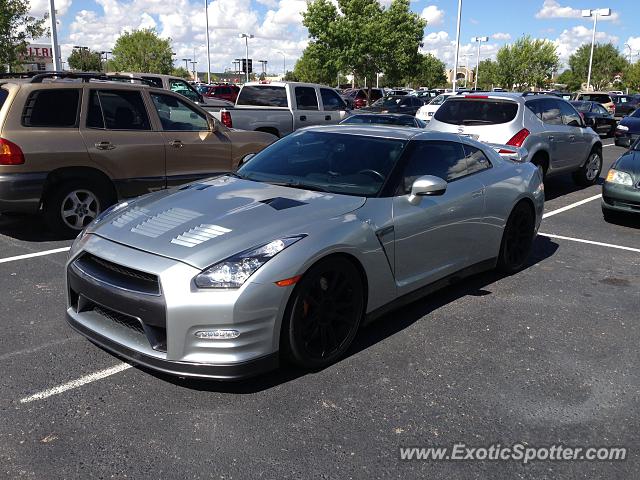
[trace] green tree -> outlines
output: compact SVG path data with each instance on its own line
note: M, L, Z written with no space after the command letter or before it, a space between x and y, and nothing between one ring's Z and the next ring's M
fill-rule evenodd
M328 54L328 50L321 48L316 42L310 42L297 62L293 72L296 78L304 82L317 83L331 85L337 81L338 69Z
M577 91L581 89L581 81L569 68L558 75L555 81L555 84L566 85L565 89L570 92Z
M296 76L294 72L290 71L287 71L284 77L284 81L291 81L295 82L296 81L300 81Z
M497 77L497 66L496 62L490 59L486 59L480 62L478 70L478 88L485 90L490 90L496 86L500 86ZM474 72L475 75L475 69Z
M613 44L609 43L607 44L596 44L594 48L591 79L591 84L595 90L600 90L608 88L609 84L613 82L615 74L623 73L628 67L628 62ZM587 81L591 44L583 44L569 59L569 66L574 76L583 83Z
M640 91L640 61L639 61L629 66L625 73L624 80L626 85L631 89L635 91Z
M174 76L186 79L190 79L192 77L191 76L190 72L183 67L172 68L171 74Z
M44 35L46 31L44 24L46 19L38 19L29 15L30 4L28 0L0 0L0 64L14 68L20 64L20 56L25 54L29 38L36 38Z
M424 86L422 87L436 88L442 86L448 81L445 72L445 64L434 56L430 54L426 54L424 55L420 55L415 73L406 79L405 83L409 84L414 87Z
M130 32L126 32L118 38L112 51L113 55L112 64L116 71L128 71L146 73L154 73L167 74L171 73L173 67L172 62L172 51L170 39L161 39L157 34L155 29L143 29Z
M529 87L545 87L550 83L553 73L558 68L559 58L554 45L547 40L533 39L529 36L524 36L512 44L501 47L496 56L496 76L495 80L505 88L523 90Z
M70 68L74 70L85 71L85 72L90 71L96 72L102 70L102 58L100 52L96 52L86 48L74 48L68 58L68 64Z
M337 72L353 73L358 79L367 79L370 86L375 81L376 73L383 73L387 82L392 83L416 75L420 59L418 51L426 22L410 10L409 0L393 0L388 8L383 8L378 0L338 0L337 5L329 0L314 0L308 3L307 11L303 15L303 24L308 28L313 61L324 59L326 74L337 78ZM313 69L318 74L318 67Z

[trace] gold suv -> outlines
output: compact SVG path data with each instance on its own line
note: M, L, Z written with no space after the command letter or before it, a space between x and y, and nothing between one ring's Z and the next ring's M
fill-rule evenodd
M246 155L260 151L277 139L273 135L262 132L239 131L227 128L194 103L176 93L144 85L107 81L98 74L41 74L26 80L0 78L0 213L14 212L35 213L41 210L49 227L60 234L76 234L85 227L104 209L118 200L185 183L214 174L233 170Z

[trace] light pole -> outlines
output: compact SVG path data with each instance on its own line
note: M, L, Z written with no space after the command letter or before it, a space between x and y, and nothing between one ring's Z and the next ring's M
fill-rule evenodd
M464 88L467 88L467 83L469 71L468 65L469 61L469 57L473 55L469 53L466 54L461 55L459 56L464 57L465 61L464 65L465 71L465 75Z
M582 17L588 18L593 16L594 20L593 26L591 47L589 64L587 82L587 91L589 91L591 86L591 77L593 56L598 16L603 16L603 17L611 15L611 8L605 8L603 9L594 9L582 10Z
M258 61L261 65L261 72L265 74L266 76L267 69L267 65L268 61L266 60L258 60Z
M102 51L100 52L101 58L101 63L102 61L102 55L104 55L104 59L105 63L104 67L105 71L107 70L108 62L108 55L112 53L111 51Z
M56 13L55 9L54 0L49 0L49 8L50 26L51 44L53 52L53 63L54 71L60 71L61 67L60 66L61 60L59 56L59 49L57 35Z
M279 53L283 56L283 81L286 75L286 60L285 53L281 51L276 52Z
M452 88L453 92L456 92L457 86L457 73L459 57L460 32L461 17L462 5L462 0L458 0L457 28L456 39L456 46L455 53L454 66Z
M248 39L253 38L254 38L254 34L241 33L240 35L239 33L239 38L244 38L245 40L245 49L246 57L245 55L246 61L245 67L246 73L246 81L248 84L249 80L249 56L248 43Z
M205 4L206 34L207 58L207 84L211 84L211 70L210 47L209 31L208 12L208 0L205 0Z
M197 76L196 65L198 62L194 60L193 59L190 63L192 64L193 71L193 75L194 81L197 81Z
M479 64L480 52L481 42L485 42L489 41L487 36L482 36L484 37L473 37L472 40L473 41L477 42L477 55L476 70L474 78L474 90L477 90L478 82Z
M192 60L188 58L184 58L181 60L185 62L185 69L188 73L189 69L188 63Z

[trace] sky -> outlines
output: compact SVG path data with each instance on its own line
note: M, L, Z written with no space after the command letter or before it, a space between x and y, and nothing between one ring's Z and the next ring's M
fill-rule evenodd
M461 65L475 65L476 48L470 38L477 36L488 36L490 41L482 44L481 59L493 58L500 47L524 35L551 40L556 46L562 63L566 63L570 55L581 45L591 41L593 19L581 18L581 9L610 7L613 15L598 19L597 42L612 42L626 55L631 54L634 61L640 59L640 27L636 21L640 0L600 0L595 4L590 0L463 0L460 42ZM111 50L120 33L142 28L155 28L161 37L172 39L177 65L184 65L181 59L195 57L200 71L206 71L205 22L205 0L55 0L62 57L64 61L75 44L98 50ZM232 67L232 61L245 55L244 40L237 36L244 31L256 36L249 41L249 58L268 61L268 72L282 73L284 59L287 70L291 70L308 42L307 32L302 23L301 12L306 10L307 0L209 0L209 23L212 71L221 72ZM410 8L428 21L424 34L422 51L432 53L451 67L453 63L456 32L457 0L412 0ZM31 13L41 17L48 9L48 0L31 0ZM391 0L381 0L382 5L389 4Z

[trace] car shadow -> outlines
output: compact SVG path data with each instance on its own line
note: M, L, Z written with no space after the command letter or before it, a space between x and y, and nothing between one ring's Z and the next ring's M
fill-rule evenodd
M590 187L578 186L573 180L571 175L560 175L546 179L544 183L545 193L545 201L552 200ZM600 177L595 184L600 186L604 183L604 179Z
M0 234L18 240L30 242L47 242L65 240L69 239L55 234L46 227L44 220L40 214L31 215L23 214L2 214L0 217Z
M394 311L361 328L352 345L343 358L338 363L402 331L433 311L443 306L466 296L487 296L493 293L484 288L507 276L494 270L472 276L458 283L446 287ZM317 373L300 369L283 362L278 369L253 378L237 381L225 382L203 379L181 378L142 368L152 376L180 387L201 391L240 394L252 394L290 382L300 377ZM537 236L532 253L525 270L554 255L559 245L547 237Z
M621 213L614 213L614 215L606 221L611 224L630 228L639 229L640 227L640 215L637 213L627 213L629 214Z

